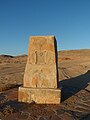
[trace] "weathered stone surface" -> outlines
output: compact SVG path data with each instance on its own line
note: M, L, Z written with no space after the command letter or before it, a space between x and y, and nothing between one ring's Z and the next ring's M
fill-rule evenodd
M60 99L61 93L60 89L45 89L41 88L43 89L35 88L29 88L19 87L19 94L18 95L20 103L21 102L25 102L29 103L34 102L40 104L47 104L45 103L50 104L59 104L60 103Z
M54 37L55 36L47 36L49 37L43 36L37 36L39 37L35 36L37 37L31 37L28 49L28 58L26 67L24 77L24 87L41 88L57 88L57 71L56 56L57 58L56 53L56 41Z
M27 102L29 103L33 101L40 104L60 104L60 97L61 92L58 88L57 90L58 82L58 74L57 57L57 51L56 40L54 36L38 36L34 37L31 37L28 49L28 57L26 66L25 71L24 78L24 82L23 87L20 87L19 90L18 100L22 102Z

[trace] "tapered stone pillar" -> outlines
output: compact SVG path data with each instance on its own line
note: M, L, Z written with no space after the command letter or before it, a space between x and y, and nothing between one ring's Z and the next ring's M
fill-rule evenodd
M18 96L18 101L22 102L26 102L30 103L34 101L35 103L42 104L60 104L61 92L60 88L59 90L58 87L58 73L57 50L56 40L54 36L33 36L30 38L30 42L28 48L28 55L27 62L25 70L24 79L23 87L19 87Z

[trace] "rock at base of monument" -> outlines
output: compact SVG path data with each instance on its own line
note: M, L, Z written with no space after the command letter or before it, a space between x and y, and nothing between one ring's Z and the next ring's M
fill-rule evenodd
M37 104L60 104L61 94L61 90L59 89L44 89L34 88L36 89L32 88L19 87L18 97L18 101L21 102L30 103L35 102Z

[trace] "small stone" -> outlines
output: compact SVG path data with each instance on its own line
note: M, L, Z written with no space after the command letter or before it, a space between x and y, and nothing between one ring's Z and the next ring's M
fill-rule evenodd
M58 109L57 111L56 109L57 115L60 115L64 113L66 111L63 109Z
M41 117L40 116L39 120L47 120L45 118Z
M60 118L56 115L52 115L51 117L50 115L50 120L61 120L61 118Z

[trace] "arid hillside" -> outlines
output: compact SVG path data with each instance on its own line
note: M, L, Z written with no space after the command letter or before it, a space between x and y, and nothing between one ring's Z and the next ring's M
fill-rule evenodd
M59 76L59 80L64 80L69 78L78 76L79 75L87 73L90 69L90 50L71 50L69 51L59 51L58 54L58 62ZM16 56L4 55L0 55L0 81L2 80L4 82L3 80L8 80L8 83L13 80L17 81L15 82L18 83L22 83L23 72L24 74L24 72L27 59L27 55ZM18 77L20 76L22 76L21 79L20 77L18 82L17 78ZM14 77L13 74L17 76L17 77ZM17 75L18 74L20 75Z
M59 86L61 89L62 90L61 103L60 105L51 105L53 106L45 105L33 105L18 103L17 100L17 92L18 86L22 85L23 81L23 77L26 63L27 57L27 55L16 56L4 55L0 55L0 103L0 119L5 120L22 120L26 119L35 120L89 120L90 118L90 49L86 50L77 50L63 51L59 51L58 54L58 61L59 81Z
M59 62L59 66L60 72L59 70L60 74L60 79L63 80L68 78L75 77L79 75L84 74L89 70L90 70L90 50L72 50L70 51L60 51L58 55Z

